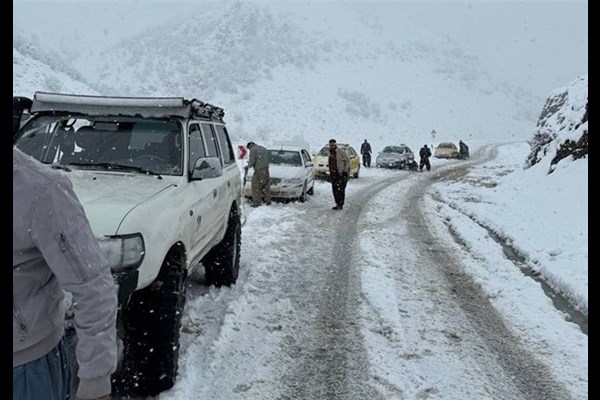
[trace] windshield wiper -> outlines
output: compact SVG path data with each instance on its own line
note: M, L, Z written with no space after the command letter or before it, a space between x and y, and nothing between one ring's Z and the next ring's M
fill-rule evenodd
M53 163L52 165L51 163L51 168L56 169L65 170L63 171L71 172L71 169L64 165L59 164L57 163Z
M137 166L106 162L100 163L90 163L73 162L67 164L70 165L88 167L93 167L117 170L124 171L133 171L138 172L144 174L153 175L158 177L158 179L162 179L162 176L158 173L154 171L141 167Z

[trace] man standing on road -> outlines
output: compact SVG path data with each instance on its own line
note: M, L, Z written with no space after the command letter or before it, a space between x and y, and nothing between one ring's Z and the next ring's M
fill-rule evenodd
M370 167L371 163L371 157L372 151L371 146L368 142L366 138L360 148L363 161L363 165L366 167Z
M270 158L270 154L265 147L258 145L253 142L249 142L246 147L250 150L248 165L244 168L254 168L254 172L252 176L251 182L252 200L251 207L259 207L263 202L267 205L271 205L270 188L270 175L269 170Z
M427 171L431 171L431 165L429 159L430 158L432 154L430 148L425 144L420 150L419 154L420 156L420 160L419 169L422 173L423 167L427 167Z
M461 140L459 142L459 154L461 159L468 159L469 157L469 149L467 145Z
M117 290L107 262L91 229L83 208L66 176L13 147L13 400L109 400L111 391L110 375L115 371L117 362L116 328L117 306ZM76 395L72 393L70 352L64 332L65 310L63 290L71 293L73 298L74 323L77 336L76 354L79 382Z
M345 190L349 177L350 165L349 156L347 152L344 148L338 147L335 139L331 139L329 142L329 153L328 162L330 175L330 179L332 186L333 194L336 205L331 209L342 211L345 199Z

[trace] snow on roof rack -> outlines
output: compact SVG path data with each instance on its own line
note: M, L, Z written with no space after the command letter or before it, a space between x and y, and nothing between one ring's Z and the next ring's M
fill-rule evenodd
M224 113L223 109L196 99L188 100L181 97L127 97L65 94L59 93L35 92L31 109L31 113L46 112L57 113L61 112L82 114L98 116L102 115L119 116L140 116L146 118L160 118L176 116L184 118L195 117L223 122Z
M221 108L194 98L190 102L192 106L192 112L198 116L212 119L223 122L224 110Z

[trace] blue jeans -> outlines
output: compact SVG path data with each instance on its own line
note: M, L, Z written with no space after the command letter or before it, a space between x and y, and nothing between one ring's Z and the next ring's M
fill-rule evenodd
M67 345L67 340L64 336L56 347L44 356L23 365L13 368L13 400L66 400L73 399L71 387L71 362Z

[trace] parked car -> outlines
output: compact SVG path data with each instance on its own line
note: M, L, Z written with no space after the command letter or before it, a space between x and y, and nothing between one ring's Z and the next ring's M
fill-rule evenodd
M328 179L329 175L328 154L329 146L327 143L313 158L313 162L315 170L315 177ZM356 179L359 175L361 164L360 158L354 148L348 144L337 143L337 146L345 148L348 153L350 161L350 176Z
M234 284L238 276L241 245L241 176L223 117L223 109L195 99L173 98L135 98L69 95L39 92L34 95L29 119L14 136L15 145L24 152L55 168L63 170L71 181L103 250L119 289L118 337L123 353L119 354L118 385L126 394L139 397L153 396L173 386L177 375L181 318L186 296L186 277L200 265L204 266L207 283L218 286Z
M306 200L308 195L313 195L314 191L315 175L312 161L309 153L307 149L302 147L289 145L284 145L280 146L266 148L270 154L270 164L269 168L270 178L270 192L272 198L289 199L296 199L303 203ZM244 196L248 198L252 198L251 187L251 181L253 170L249 168L244 188Z
M392 168L403 169L412 167L415 162L415 157L413 152L407 145L401 144L396 146L387 146L377 155L376 162L376 167L383 168Z
M460 153L457 147L454 143L450 142L441 142L435 149L434 153L434 157L439 158L460 158Z

